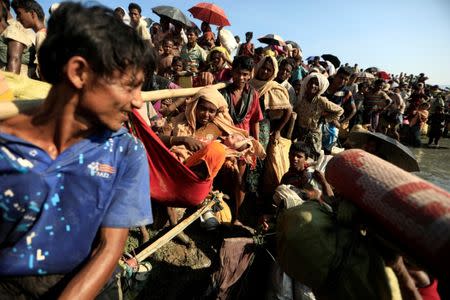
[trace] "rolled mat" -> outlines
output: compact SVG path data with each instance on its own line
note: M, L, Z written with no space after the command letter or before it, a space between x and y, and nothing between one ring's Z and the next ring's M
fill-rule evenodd
M450 193L373 155L358 149L353 149L341 153L333 158L328 164L326 172L326 177L328 181L339 193L358 207L377 225L388 234L391 241L408 255L415 259L438 276L447 276L450 268Z

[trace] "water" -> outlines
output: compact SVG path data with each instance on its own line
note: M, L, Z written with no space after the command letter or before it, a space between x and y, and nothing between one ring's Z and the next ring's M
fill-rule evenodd
M440 143L440 148L436 149L424 147L422 148L410 148L415 155L419 163L419 166L421 171L416 173L415 174L424 179L431 182L440 187L450 192L450 138L441 138ZM422 142L426 144L429 140L424 138Z

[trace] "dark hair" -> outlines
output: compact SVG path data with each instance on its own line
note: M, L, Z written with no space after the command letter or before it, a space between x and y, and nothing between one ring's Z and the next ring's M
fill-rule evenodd
M376 81L375 79L374 86L383 85L384 84L384 80L382 79L377 79Z
M194 27L191 27L186 30L186 35L189 35L187 34L194 33L198 38L199 34L198 29Z
M289 153L292 154L297 152L304 153L305 155L305 159L309 158L311 154L311 150L309 146L306 143L297 141L299 142L293 142L290 148Z
M232 69L235 70L237 69L246 70L252 71L254 67L254 62L253 58L246 56L238 56L234 58L232 65Z
M142 12L142 10L140 6L136 3L133 3L133 2L128 5L128 10L131 11L132 9L136 9L139 13L140 15Z
M15 10L19 9L17 8L21 8L23 9L27 12L34 12L40 21L44 21L45 17L44 11L39 3L33 0L20 0L16 2L15 3Z
M63 81L63 68L72 56L80 56L87 60L92 69L98 76L109 77L116 71L125 72L130 67L146 71L155 68L154 54L133 28L114 17L113 11L103 6L96 6L88 7L79 3L69 2L64 2L52 15L48 22L47 36L40 49L38 56L41 74L46 81L53 84Z
M172 59L172 65L176 63L181 62L183 65L184 67L184 60L179 56L174 56Z
M291 58L285 58L287 59L283 59L279 64L279 68L280 68L282 67L280 66L289 65L293 68L291 69L294 69L295 63L294 64Z
M250 36L253 37L253 32L246 32L245 34L246 36Z
M365 82L362 82L358 84L358 90L362 90L361 89L369 87L369 83Z
M172 42L174 45L174 41L171 37L167 36L166 36L161 43L161 45L163 45L168 42Z
M264 48L262 47L257 47L254 51L255 55L260 55L264 53Z
M345 75L350 76L353 74L353 69L350 67L342 66L337 70L337 74L341 74Z

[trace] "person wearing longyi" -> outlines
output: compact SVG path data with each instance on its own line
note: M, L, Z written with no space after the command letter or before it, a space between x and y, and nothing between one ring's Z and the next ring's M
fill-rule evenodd
M86 7L78 3L64 2L52 15L48 23L48 34L39 52L42 76L53 85L44 103L30 114L20 114L0 122L0 216L0 294L2 298L88 299L101 298L100 292L110 278L123 251L128 234L128 228L152 223L148 166L145 151L140 141L132 137L122 126L132 110L142 105L141 86L144 80L144 66L151 65L153 58L146 44L133 29L114 17L112 10L99 6ZM114 280L103 291L118 290Z

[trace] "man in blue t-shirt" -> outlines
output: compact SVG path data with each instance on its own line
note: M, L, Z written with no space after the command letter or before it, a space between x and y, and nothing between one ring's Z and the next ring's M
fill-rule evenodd
M8 298L46 298L59 297L63 299L91 299L97 296L113 272L125 246L129 227L152 223L150 200L148 164L143 146L122 127L129 113L143 104L140 91L144 78L144 66L154 65L153 57L145 44L131 27L113 17L112 11L102 7L85 7L81 4L66 2L57 9L48 22L48 35L39 51L40 73L53 86L43 104L30 114L22 114L0 122L0 296Z

